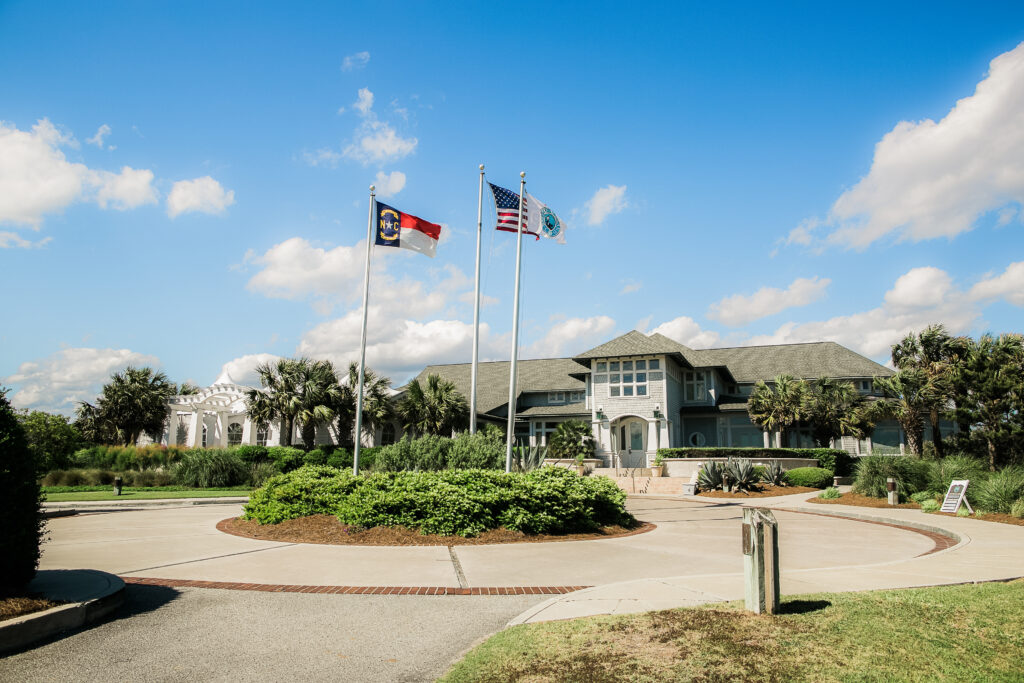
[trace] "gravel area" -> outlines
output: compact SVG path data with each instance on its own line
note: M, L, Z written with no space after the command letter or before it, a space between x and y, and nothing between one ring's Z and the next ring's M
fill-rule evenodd
M502 628L513 617L549 596L354 596L265 593L203 589L180 589L129 585L126 604L112 620L0 660L0 680L27 683L37 681L384 681L431 681L446 671L450 664L478 640Z

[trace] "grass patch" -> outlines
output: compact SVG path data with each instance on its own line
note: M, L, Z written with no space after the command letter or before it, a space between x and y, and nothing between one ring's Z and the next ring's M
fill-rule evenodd
M65 603L41 598L26 596L16 596L12 597L0 598L0 621L4 621L28 614L53 608Z
M120 496L115 495L110 486L101 487L72 487L76 489L90 489L84 490L53 492L44 488L44 501L49 502L135 500L219 497L249 496L252 488L246 487L232 487L197 489L191 489L179 486L139 488L124 488Z
M472 650L440 680L447 682L564 681L790 681L794 680L863 681L1021 681L1020 659L1024 651L1024 581L1002 583L859 593L809 595L783 602L781 616L754 615L744 612L740 603L630 615L594 617L513 627L497 634Z

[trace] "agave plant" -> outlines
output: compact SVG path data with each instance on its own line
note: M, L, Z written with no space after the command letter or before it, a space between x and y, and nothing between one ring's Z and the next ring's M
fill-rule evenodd
M787 486L786 473L782 466L777 460L772 460L766 467L764 471L763 480L766 483L775 486Z
M513 446L512 471L517 472L527 472L538 468L542 465L547 454L547 447L535 445L533 446Z
M733 490L744 491L749 491L756 485L758 478L751 460L746 458L734 459L730 458L726 464L725 471Z
M703 465L698 475L698 485L703 490L709 491L721 488L723 483L723 473L724 469L721 463L714 461L706 461Z

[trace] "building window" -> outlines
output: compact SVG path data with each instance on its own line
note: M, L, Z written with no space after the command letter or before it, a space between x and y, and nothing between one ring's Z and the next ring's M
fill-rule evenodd
M872 389L872 380L858 380L857 385L858 390L862 393L871 393Z
M610 373L608 376L610 397L620 397L647 396L648 383L647 369L648 361L641 360L633 361L609 362Z
M207 448L207 440L208 430L206 425L204 423L202 430L202 439L201 444L203 448Z
M559 391L561 392L548 392L548 404L561 403L565 403L565 392Z
M266 425L261 425L257 427L256 440L256 445L265 447L267 444L269 432L269 427Z
M707 377L705 372L699 372L690 371L684 373L684 402L707 402Z
M568 399L570 403L582 402L585 398L585 392L581 391L576 391L568 393Z
M535 444L539 446L547 446L550 435L557 429L558 422L534 422L534 428Z
M596 365L596 372L601 373L603 373L607 371L607 363L605 362L598 362Z
M689 437L689 442L691 446L697 447L701 447L705 445L706 441L704 434L700 432L692 432Z
M229 425L227 430L228 446L237 446L241 444L243 431L242 424L234 422Z
M393 423L386 423L382 429L382 445L390 445L395 443L396 439L396 431Z

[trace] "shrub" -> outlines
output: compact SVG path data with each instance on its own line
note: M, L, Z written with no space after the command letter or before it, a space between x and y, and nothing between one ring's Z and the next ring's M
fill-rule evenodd
M929 488L930 463L906 456L864 456L858 461L853 489L856 493L871 497L883 498L887 496L886 482L888 477L896 478L898 493L902 499L906 499L912 494Z
M805 467L788 470L786 474L789 484L795 486L817 488L825 488L831 485L833 480L833 471L831 470L818 467Z
M254 445L243 445L235 448L233 451L243 462L250 464L269 461L268 448L264 446Z
M35 574L40 554L39 550L44 524L40 509L41 491L38 482L37 464L29 448L25 434L12 407L6 397L6 391L0 388L0 502L4 510L4 519L0 529L0 593L15 590L30 582Z
M974 491L978 509L988 512L1009 514L1015 502L1024 496L1024 468L1012 466L991 474L986 480L981 481ZM969 485L968 490L972 489Z
M718 461L707 461L702 466L698 474L698 485L701 490L711 491L721 488L723 483L722 478L724 470L724 466Z
M1024 498L1019 498L1021 499L1016 500L1011 507L1009 514L1019 519L1024 519Z
M170 466L179 459L186 449L176 446L165 446L157 444L144 446L109 446L99 445L77 450L71 459L76 468L113 470L119 471L153 469Z
M301 466L304 453L301 449L287 446L277 446L267 448L267 457L276 464L278 469L282 472L288 472Z
M926 499L919 502L922 511L927 513L931 513L937 511L941 508L941 504L937 501L933 499Z
M233 486L245 483L250 473L249 467L235 454L221 449L194 449L185 453L173 469L173 480L180 485L200 488Z
M659 448L657 454L665 458L716 458L720 457L749 458L755 460L781 458L810 458L817 459L820 467L834 470L836 476L849 476L852 470L853 458L843 450L823 448L751 448L729 447L708 447L702 448L685 447L681 448Z
M922 504L926 501L933 501L937 498L937 494L932 491L920 491L909 496L910 500L917 503Z
M747 459L730 459L726 464L724 468L729 480L729 483L732 489L742 491L749 490L757 483L759 479L756 475L751 460Z
M338 468L351 468L353 464L353 453L342 447L336 447L328 457L326 464L331 467ZM361 460L363 460L363 453L361 450Z
M836 499L840 498L841 494L838 488L831 486L827 488L818 493L817 497L821 499Z
M361 447L360 452L360 471L367 470L373 470L376 465L376 459L380 452L387 447L383 446L377 446L375 447Z
M438 471L446 468L453 439L434 435L425 435L414 440L406 437L394 444L382 447L375 459L373 470L383 472L416 471Z
M505 443L504 436L499 428L489 424L485 429L472 435L467 432L461 433L451 440L450 447L447 458L447 467L451 469L503 469L505 458Z
M787 483L786 473L781 464L777 461L772 461L764 469L761 479L766 483L776 486L785 486Z
M327 465L328 455L323 449L317 448L305 453L302 460L304 465Z
M928 489L944 494L953 480L970 480L971 484L967 490L967 498L972 504L976 502L976 488L988 475L987 466L982 460L966 455L958 454L947 456L943 458L929 463Z
M635 521L624 509L626 494L606 477L582 478L564 468L546 467L526 473L507 474L491 470L450 470L438 472L395 472L358 476L328 467L306 467L272 479L253 493L245 509L245 517L266 524L314 514L334 514L344 523L363 527L402 526L433 534L472 536L489 529L503 527L531 534L544 533L560 534L592 531L609 524L633 525Z
M280 474L276 466L270 462L258 462L250 466L249 482L251 486L256 487L262 486L271 478Z
M590 423L579 419L570 419L560 423L551 435L548 446L549 457L560 459L573 459L588 458L593 457L595 450L595 442L593 436L593 431Z

